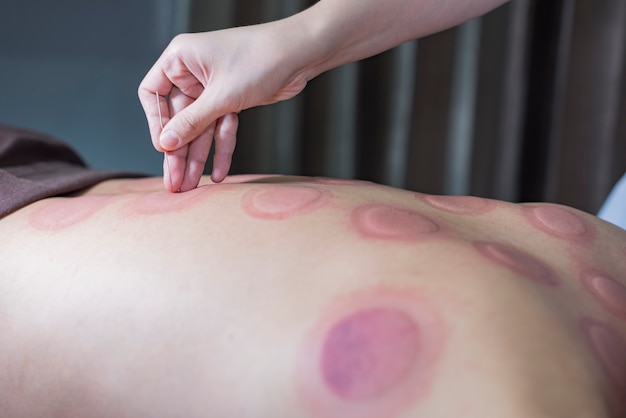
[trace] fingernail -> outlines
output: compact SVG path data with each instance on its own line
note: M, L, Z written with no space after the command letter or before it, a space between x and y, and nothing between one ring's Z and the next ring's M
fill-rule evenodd
M170 130L162 133L160 139L160 143L163 148L168 150L172 150L177 149L180 142L177 134Z
M222 174L220 169L219 168L215 168L212 170L211 179L215 182L217 178L218 180L216 181L220 181L221 177Z

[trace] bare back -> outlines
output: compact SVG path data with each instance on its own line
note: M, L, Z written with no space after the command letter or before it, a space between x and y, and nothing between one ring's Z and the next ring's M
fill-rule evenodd
M362 182L274 176L236 176L219 185L209 183L181 195L163 191L160 179L109 180L76 197L43 199L0 220L0 333L4 342L0 347L0 406L3 417L482 417L618 417L626 411L626 232L574 209L548 204L517 205L472 197L430 196Z

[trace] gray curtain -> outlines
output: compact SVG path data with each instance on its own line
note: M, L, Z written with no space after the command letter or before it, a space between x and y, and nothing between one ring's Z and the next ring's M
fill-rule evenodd
M427 193L470 194L512 201L542 201L562 203L595 213L615 182L626 169L626 123L624 65L626 33L626 3L622 0L515 0L487 15L441 33L410 42L372 58L333 70L311 81L305 92L288 102L242 111L239 138L232 170L237 173L259 172L359 178ZM202 31L257 23L287 16L307 7L314 2L302 0L237 0L225 1L193 0L191 7L191 30Z

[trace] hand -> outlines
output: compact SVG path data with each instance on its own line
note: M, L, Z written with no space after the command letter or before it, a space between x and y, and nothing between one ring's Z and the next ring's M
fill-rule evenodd
M235 146L238 123L237 113L248 108L291 98L303 90L308 80L306 71L301 70L304 52L295 43L296 36L291 37L275 27L283 23L278 22L205 33L179 35L168 46L141 83L138 94L147 118L153 145L160 152L168 151L164 165L165 185L170 191L186 191L196 187L203 172L213 140L215 140L212 180L220 183L228 173ZM159 106L161 110L163 129L159 115ZM157 106L157 92L160 102Z

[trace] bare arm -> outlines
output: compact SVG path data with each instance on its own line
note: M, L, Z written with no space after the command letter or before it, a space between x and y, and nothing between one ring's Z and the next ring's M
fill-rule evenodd
M310 38L309 45L317 44L319 48L319 55L313 71L316 75L329 69L383 52L404 42L444 30L481 15L505 3L508 0L384 0L322 0L310 8L291 18L295 26L307 28Z
M287 18L273 22L212 32L181 35L174 39L143 80L139 89L139 96L147 117L154 147L160 151L170 151L166 171L166 185L171 191L192 189L197 186L214 139L215 153L212 176L214 181L221 182L228 172L235 146L238 123L237 112L248 108L292 98L303 90L308 81L326 70L382 52L403 42L445 29L482 14L507 0L322 0L309 9ZM157 111L164 108L163 118ZM165 102L165 96L169 96L169 103ZM163 103L157 104L157 96Z

